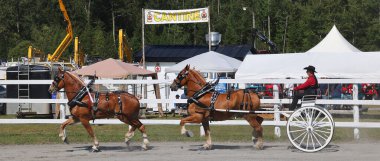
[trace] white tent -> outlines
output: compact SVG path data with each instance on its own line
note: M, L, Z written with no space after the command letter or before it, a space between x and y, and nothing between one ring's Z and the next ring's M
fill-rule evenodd
M336 52L340 53L355 52L361 52L361 51L348 42L341 34L338 30L335 25L333 27L323 40L320 42L315 46L306 52L310 53L314 52L323 53L327 53Z
M305 53L261 55L247 55L243 62L236 73L235 77L238 79L255 79L288 78L286 77L295 78L301 78L307 76L303 68L309 65L315 66L318 73L316 74L318 77L333 78L380 78L380 63L377 62L380 60L380 52L362 52L353 46L346 40L344 38L334 26L329 33L320 43Z
M165 69L165 72L168 73L180 72L187 64L190 64L190 67L200 71L203 72L235 72L239 67L241 63L241 61L231 57L212 51L210 51L205 53L189 58L177 64Z

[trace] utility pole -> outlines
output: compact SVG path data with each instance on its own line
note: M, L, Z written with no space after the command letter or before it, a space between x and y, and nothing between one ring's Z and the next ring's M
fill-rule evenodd
M288 20L288 16L286 16L285 29L283 39L283 51L281 52L285 53L286 40L287 30Z
M251 8L252 20L252 31L256 28L255 21L255 15L253 9L254 8ZM255 49L256 47L256 42L257 41L253 40L253 45ZM245 12L246 11L248 7L244 7L242 8Z
M268 37L270 41L271 39L270 25L270 0L268 0Z

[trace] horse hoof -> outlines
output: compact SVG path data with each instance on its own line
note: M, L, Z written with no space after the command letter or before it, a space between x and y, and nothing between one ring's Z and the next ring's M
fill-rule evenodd
M203 146L204 151L205 150L211 150L212 146L213 145L205 144Z
M141 145L142 151L147 151L148 149L146 145L142 145L142 147Z
M194 135L192 131L188 130L185 132L185 135L188 137L193 137Z
M149 140L145 139L143 140L143 144L148 146L150 144Z
M95 148L93 147L91 152L95 153L100 152L102 151L98 148Z
M67 138L65 137L63 140L63 141L65 144L69 144L69 142Z
M91 152L96 153L102 151L99 149L93 149L93 147Z
M258 150L263 150L264 148L263 149L263 144L262 143L258 143L255 145L255 149Z
M130 144L130 140L126 141L125 142L128 147Z
M253 144L256 145L258 140L259 139L252 139Z

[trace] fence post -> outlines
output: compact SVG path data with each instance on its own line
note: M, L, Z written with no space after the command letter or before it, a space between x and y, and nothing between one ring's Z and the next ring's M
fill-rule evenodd
M66 108L65 104L61 103L60 103L59 107L60 106L59 110L60 108L60 119L63 119L64 120L66 115L65 111L66 113ZM65 96L64 92L58 92L57 95L59 94L60 96L59 97L60 99L64 99L65 97ZM63 91L63 90L64 89L60 90Z
M279 138L280 136L281 138L281 130L279 126L278 126L280 122L280 113L276 112L275 114L274 112L274 120L276 125L275 126L274 132L275 136ZM274 84L273 87L273 98L275 99L279 99L279 90L278 85ZM274 104L274 111L279 111L279 109L280 105L278 104Z
M60 103L60 118L61 120L65 120L66 118L65 119L66 115L66 105L68 104L64 104ZM61 92L58 92L57 95L59 94L61 99L65 98L65 95L62 88ZM63 129L63 133L65 138L66 138L66 129Z
M359 122L359 107L356 103L353 107L353 113L354 125L357 125ZM354 84L353 87L353 100L358 100L359 95L358 94L358 84ZM358 128L356 126L354 129L354 137L357 141L360 137L360 132Z

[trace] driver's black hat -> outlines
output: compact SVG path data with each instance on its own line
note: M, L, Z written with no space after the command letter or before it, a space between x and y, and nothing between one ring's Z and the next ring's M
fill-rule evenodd
M304 68L305 70L310 71L316 73L318 72L315 71L315 67L310 65L309 66Z

